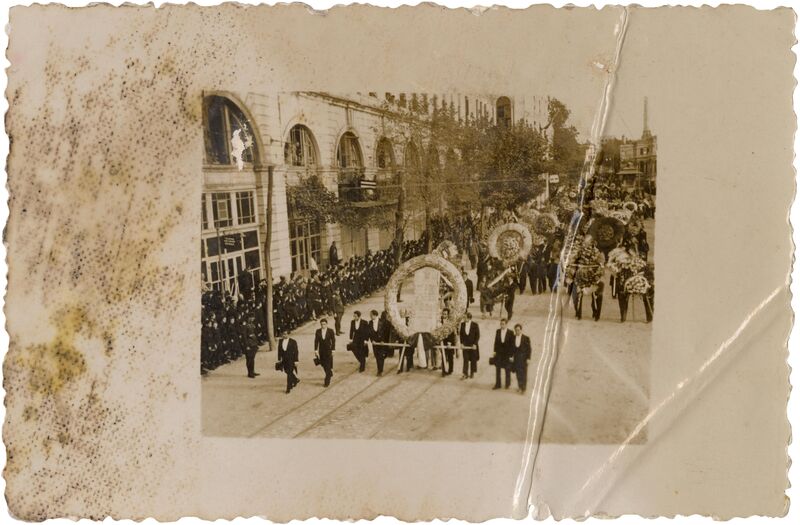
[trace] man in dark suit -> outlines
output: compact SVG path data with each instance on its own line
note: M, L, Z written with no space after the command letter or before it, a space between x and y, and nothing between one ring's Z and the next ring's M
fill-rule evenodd
M351 349L359 363L359 373L364 372L366 364L367 352L367 347L366 342L369 338L370 334L370 329L368 323L361 319L361 315L360 311L355 311L353 320L351 321L350 328Z
M493 351L494 365L496 369L496 382L493 389L501 389L501 372L505 371L505 388L508 389L511 381L510 377L511 375L510 363L511 357L511 346L513 338L511 331L507 327L507 321L504 317L500 322L500 327L496 332Z
M462 357L463 361L462 374L462 379L472 378L477 371L477 364L479 357L479 353L478 348L480 336L480 329L478 324L472 321L472 314L467 311L465 320L460 324L459 331L459 338L462 349ZM466 347L475 347L473 349Z
M518 286L520 295L524 292L529 271L529 262L527 258L526 260L522 261L516 261L515 266Z
M328 261L330 266L334 267L338 266L340 262L337 246L335 241L333 241L329 249L329 256Z
M299 354L297 344L295 340L284 333L278 341L278 353L277 357L282 369L287 374L287 383L286 394L290 393L291 389L301 381L296 376L297 368L296 364L299 360Z
M248 267L238 275L237 279L238 281L238 289L240 294L243 295L246 300L252 299L253 297L254 284L252 272L252 269Z
M513 364L517 380L519 393L525 393L527 382L527 373L528 363L531 357L531 345L529 337L522 333L522 325L516 324L514 328L514 335L511 346L512 346Z
M456 333L453 331L442 339L439 344L442 346L442 377L452 374L454 363L454 358L456 342ZM450 313L448 309L442 309L441 323L444 324L449 318Z
M372 310L370 313L371 318L369 324L369 341L371 342L373 353L377 367L377 374L379 377L383 374L385 355L385 347L380 343L384 342L384 326L379 318L379 314L377 310Z
M474 303L474 284L468 276L466 272L462 272L463 277L465 282L467 293L467 310L472 303Z
M333 329L327 327L327 319L323 318L320 321L320 328L316 330L314 343L315 357L317 358L325 373L324 387L328 387L330 383L333 372L333 353L335 349L335 334Z
M509 272L504 279L503 283L505 292L505 300L504 304L507 314L508 319L512 319L515 299L515 295L518 285L516 276L513 272Z
M246 365L249 379L261 375L254 371L255 358L258 348L258 339L254 325L255 319L251 313L243 327L243 340L244 348L242 349L246 359Z
M341 321L344 314L344 306L342 300L341 294L338 290L334 290L332 296L332 307L335 323L336 336L344 334L341 329Z

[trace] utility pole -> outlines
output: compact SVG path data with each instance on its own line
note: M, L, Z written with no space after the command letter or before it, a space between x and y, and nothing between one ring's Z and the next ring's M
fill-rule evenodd
M266 309L267 333L269 344L269 352L276 348L273 315L273 282L271 260L272 227L273 203L274 168L269 165L267 175L267 193L266 236L264 253L265 265L266 295Z

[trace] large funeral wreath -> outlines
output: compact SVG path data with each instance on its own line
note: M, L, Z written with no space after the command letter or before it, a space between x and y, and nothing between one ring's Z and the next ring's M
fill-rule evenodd
M518 260L525 260L530 252L533 244L532 236L528 228L523 223L508 223L495 227L489 235L488 244L489 252L491 256L508 263Z
M467 291L465 282L458 268L447 260L437 254L428 254L415 257L406 261L398 267L389 280L385 289L384 304L388 319L400 335L405 338L413 336L415 331L407 325L405 319L407 313L413 315L413 312L401 311L397 301L398 289L404 280L422 268L432 268L438 270L453 287L452 304L448 318L439 326L430 333L435 340L441 340L455 330L461 319L462 314L467 308Z
M596 240L597 245L600 250L610 250L616 247L624 234L625 228L622 222L615 218L611 217L598 217L593 222L589 230L590 235Z

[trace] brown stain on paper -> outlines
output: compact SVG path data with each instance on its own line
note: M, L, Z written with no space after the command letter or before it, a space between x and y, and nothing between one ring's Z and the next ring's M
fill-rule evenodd
M112 21L124 15L138 19L107 42L99 56L89 36L66 42L52 38L46 46L39 76L14 75L14 67L33 59L27 52L9 53L13 76L7 94L11 110L5 116L12 144L9 160L9 224L5 235L9 260L8 327L12 342L4 365L7 415L3 431L7 448L6 495L12 514L27 521L67 515L102 519L120 508L134 509L125 516L146 516L146 509L161 492L158 473L172 469L171 450L178 446L167 427L176 407L194 402L174 379L188 350L196 346L191 336L176 340L171 330L177 308L197 286L185 277L190 263L196 260L196 234L200 181L193 172L199 166L200 92L190 87L203 62L199 55L178 59L170 44L187 28L154 9L79 9L83 15L105 13ZM47 15L66 11L57 6L31 9ZM180 239L193 241L191 252L183 248ZM21 304L31 309L25 316Z
M20 353L14 356L14 366L29 374L29 387L33 393L41 395L55 395L69 383L80 377L86 370L86 363L83 355L75 345L75 336L86 329L91 334L91 325L84 311L78 307L61 313L55 317L54 322L58 332L54 339L50 342L30 345Z

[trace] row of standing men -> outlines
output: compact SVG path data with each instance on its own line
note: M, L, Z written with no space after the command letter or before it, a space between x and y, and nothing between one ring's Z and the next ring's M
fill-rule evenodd
M371 348L376 364L378 377L383 376L385 359L394 355L394 349L400 350L397 374L414 370L414 356L418 355L427 362L435 363L441 356L441 376L445 377L453 373L455 356L461 349L462 361L462 380L472 379L477 372L479 359L480 326L472 320L471 312L467 312L458 329L439 341L434 341L428 333L416 334L403 343L392 343L387 334L391 333L388 321L373 310L369 321L362 319L359 311L355 312L351 322L347 350L353 353L358 362L358 373L364 373ZM529 336L525 335L520 324L516 324L513 331L508 328L506 319L502 319L494 337L493 352L488 362L496 369L494 390L510 388L512 371L516 376L518 393L526 392L528 364L531 358L531 345ZM334 373L334 354L336 350L337 334L328 325L327 318L321 318L314 337L314 364L322 368L324 375L322 386L326 388L330 386ZM297 364L301 358L297 340L284 332L278 340L276 370L286 373L286 394L300 383ZM258 376L248 367L248 376L254 377Z

